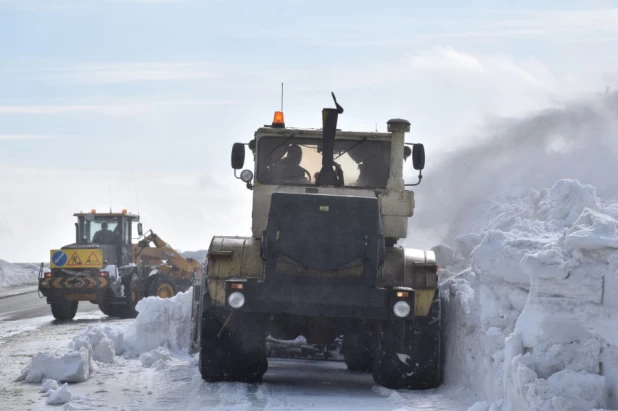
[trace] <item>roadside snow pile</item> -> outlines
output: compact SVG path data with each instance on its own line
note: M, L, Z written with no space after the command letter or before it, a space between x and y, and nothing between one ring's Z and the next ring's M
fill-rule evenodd
M4 288L29 284L36 284L37 282L39 267L31 264L13 264L3 260L0 260L0 288Z
M191 327L192 289L168 299L163 299L156 297L151 297L140 300L135 309L140 313L135 321L124 332L123 350L131 355L137 356L162 346L173 351L185 351L189 348Z
M465 385L487 401L475 404L470 411L521 410L569 411L618 406L618 299L613 292L618 286L618 200L602 202L597 198L595 188L572 180L560 180L550 189L539 190L493 202L484 217L485 224L477 231L457 237L452 248L443 244L435 248L442 280L446 331L446 381Z
M46 351L36 354L29 365L22 370L22 374L18 379L27 382L40 382L46 379L51 379L62 382L84 382L100 367L105 367L116 362L116 356L121 355L126 358L139 357L144 367L164 368L167 361L171 359L169 351L186 352L189 346L191 323L192 288L171 298L148 297L139 301L136 307L139 314L135 320L126 326L111 326L100 323L90 325L73 338L66 349L52 352Z

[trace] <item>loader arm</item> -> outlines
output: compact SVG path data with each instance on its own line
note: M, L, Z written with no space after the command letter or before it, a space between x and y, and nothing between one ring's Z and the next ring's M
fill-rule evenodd
M133 248L134 263L139 266L156 266L158 271L170 275L175 279L189 280L192 276L199 277L202 266L198 261L192 258L185 258L157 235L151 229L144 238L136 244ZM154 246L150 246L151 242Z

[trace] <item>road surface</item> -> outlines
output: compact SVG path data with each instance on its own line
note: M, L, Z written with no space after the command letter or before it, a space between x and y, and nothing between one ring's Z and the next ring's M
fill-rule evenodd
M137 356L118 355L111 365L99 362L88 381L69 385L73 396L70 404L75 409L170 410L192 410L196 409L294 411L314 410L365 411L398 410L413 411L464 411L475 402L468 392L457 387L444 386L438 389L424 391L390 390L376 386L370 374L349 372L343 362L269 359L269 369L262 384L222 383L206 383L200 376L195 358L182 351L171 352L169 361L147 368ZM16 380L38 352L52 350L65 351L72 338L87 327L103 323L107 326L122 329L132 324L134 320L111 318L102 314L96 305L81 302L75 321L55 322L46 303L35 291L13 296L0 296L0 400L2 410L59 410L57 406L45 405L45 399L39 391L41 383L26 383ZM150 330L155 333L161 330Z
M4 296L0 297L0 321L14 321L47 316L52 314L49 306L46 302L46 298L40 298L35 287L34 289L20 294ZM97 305L87 302L80 302L78 308L78 313L83 313L100 312Z

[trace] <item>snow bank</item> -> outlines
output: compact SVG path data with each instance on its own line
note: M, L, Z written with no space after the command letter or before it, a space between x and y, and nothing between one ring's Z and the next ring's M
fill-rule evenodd
M589 410L593 408L618 407L618 299L612 291L618 283L618 224L617 218L618 201L600 201L594 187L566 179L557 181L550 189L532 190L524 194L495 200L488 207L479 230L456 238L452 247L443 244L436 249L442 283L446 330L446 382L465 385L486 401L475 404L470 410Z
M135 321L125 326L111 326L100 323L89 325L72 339L65 350L38 352L29 365L23 369L19 379L28 382L40 382L46 379L50 379L62 382L79 382L87 380L99 367L114 363L118 354L127 357L139 357L144 367L164 368L167 361L171 359L169 351L187 351L190 339L192 289L168 299L162 299L158 297L149 297L140 301L136 308L139 313Z
M31 264L12 264L4 260L0 260L0 288L4 288L28 284L36 284L38 277L39 267Z
M159 347L164 347L174 351L188 351L190 341L191 323L192 288L186 292L180 293L169 299L163 299L156 297L150 297L140 300L135 309L140 313L133 324L128 326L124 333L123 349L127 354L138 356Z

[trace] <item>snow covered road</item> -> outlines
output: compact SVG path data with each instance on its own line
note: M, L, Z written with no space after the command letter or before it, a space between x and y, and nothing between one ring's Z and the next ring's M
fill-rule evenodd
M50 307L46 302L45 298L39 298L36 292L36 286L23 290L14 295L0 296L0 321L14 321L31 318L42 317L51 315ZM98 306L87 302L81 302L78 307L78 313L88 313L99 312Z
M68 385L73 396L70 405L78 409L177 410L211 409L216 410L303 410L307 409L326 410L465 410L476 401L464 392L446 387L436 390L417 392L402 390L394 391L375 386L370 374L348 372L343 363L335 362L271 359L269 369L262 384L221 383L211 384L202 380L193 357L179 353L171 353L172 358L161 366L145 367L139 359L117 357L113 364L97 363L98 369L88 381ZM3 410L32 410L59 409L45 403L46 398L39 391L41 384L14 381L38 351L67 347L73 336L89 325L102 322L106 325L122 327L134 321L110 319L82 312L72 323L54 324L49 316L32 319L34 326L17 332L7 337L0 337L0 402ZM1 322L0 327L5 327L10 322Z

